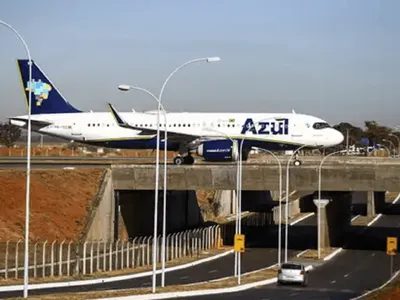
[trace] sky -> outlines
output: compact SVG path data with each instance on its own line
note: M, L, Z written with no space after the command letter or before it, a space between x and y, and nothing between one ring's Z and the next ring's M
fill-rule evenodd
M216 63L194 63L180 69L167 84L162 99L165 110L177 112L289 112L294 111L319 117L330 123L349 122L362 127L364 120L375 120L387 126L400 125L398 102L400 94L400 1L396 0L239 0L217 0L187 1L182 0L54 1L47 0L26 2L11 0L2 0L0 4L0 19L11 25L23 36L35 61L72 105L81 110L107 111L107 102L113 103L119 111L140 111L157 109L156 101L140 91L121 92L117 88L119 84L137 85L158 95L165 80L176 67L192 59L217 55L222 59ZM15 60L26 57L25 49L10 29L0 25L0 119L27 113Z

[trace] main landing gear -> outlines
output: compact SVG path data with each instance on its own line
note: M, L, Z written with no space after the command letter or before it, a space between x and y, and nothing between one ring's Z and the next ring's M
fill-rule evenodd
M183 164L190 165L194 164L195 159L190 155L185 156L177 155L173 160L174 164L177 165L181 165Z

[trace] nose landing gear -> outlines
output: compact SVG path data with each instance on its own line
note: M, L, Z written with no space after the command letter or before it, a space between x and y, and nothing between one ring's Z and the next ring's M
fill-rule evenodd
M181 165L183 164L190 165L194 164L195 160L194 160L193 156L189 155L185 156L177 155L173 160L174 164L177 165Z
M293 163L295 166L299 166L303 163L299 160L297 159L296 160L295 159Z

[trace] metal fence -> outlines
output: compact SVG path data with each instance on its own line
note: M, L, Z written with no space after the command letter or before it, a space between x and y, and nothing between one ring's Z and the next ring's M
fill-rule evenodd
M125 241L119 240L115 242L94 241L81 244L67 241L39 241L29 245L29 277L44 277L86 275L98 272L105 272L144 266L152 264L153 236L149 237L138 237ZM183 257L198 255L205 250L218 247L220 242L221 230L219 225L215 225L166 235L166 262ZM0 278L23 278L24 267L24 245L23 240L0 243L0 254L4 259L0 259ZM161 245L162 239L160 235L157 239L157 262L161 263Z

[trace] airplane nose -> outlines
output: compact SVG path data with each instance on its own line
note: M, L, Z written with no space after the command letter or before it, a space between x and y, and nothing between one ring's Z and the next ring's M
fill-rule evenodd
M333 140L334 138L334 143L337 144L341 144L344 140L344 136L340 131L336 130L335 131L334 137Z

